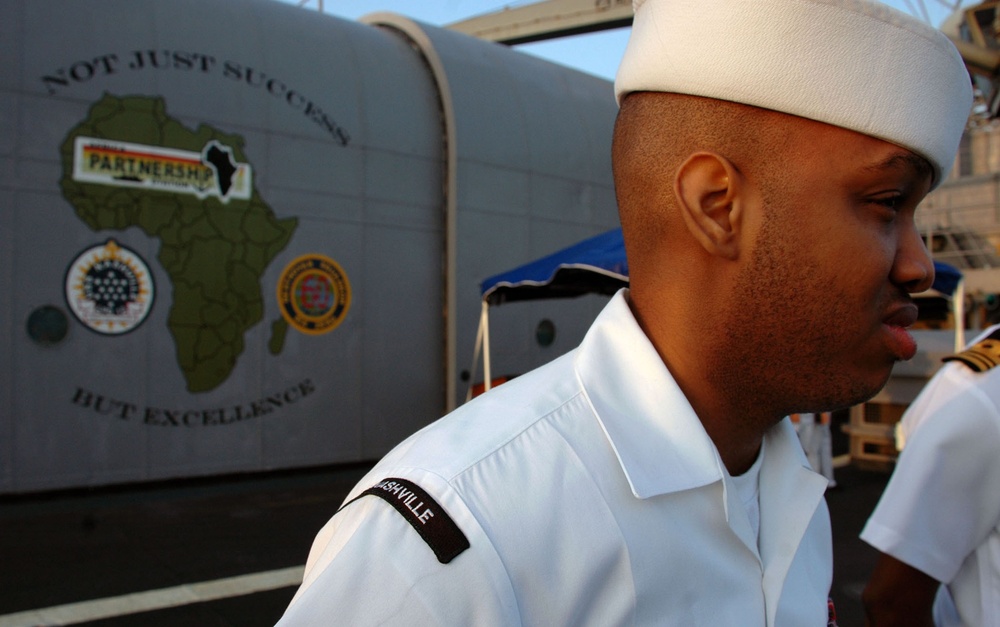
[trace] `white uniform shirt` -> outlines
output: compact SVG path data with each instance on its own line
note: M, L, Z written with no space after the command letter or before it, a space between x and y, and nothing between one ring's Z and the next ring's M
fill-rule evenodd
M823 496L827 480L810 471L790 422L778 423L768 434L760 472L760 546L713 443L656 352L637 325L621 292L605 307L579 348L478 398L405 441L383 459L348 497L349 501L386 478L403 478L421 487L434 500L438 522L447 514L466 537L470 547L442 564L413 523L424 502L409 496L410 522L383 499L365 495L344 507L319 533L308 558L304 581L279 625L585 625L824 626L833 567L829 517Z
M907 442L885 492L860 537L876 548L946 584L940 588L934 604L934 618L936 625L1000 626L1000 434L1000 367L977 373L964 364L952 361L945 364L915 399L903 417L903 428L907 435ZM999 329L999 325L985 332L981 338Z

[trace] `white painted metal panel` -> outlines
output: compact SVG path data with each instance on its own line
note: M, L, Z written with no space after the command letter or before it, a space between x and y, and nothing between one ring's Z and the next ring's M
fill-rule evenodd
M0 0L0 110L0 401L0 492L18 492L372 460L445 410L447 387L465 389L458 376L471 358L481 278L615 224L608 155L614 106L609 83L440 28L411 25L429 47L421 53L400 29L348 22L268 0L93 0L89 2ZM599 304L580 302L497 314L498 326L513 334L503 366L521 371L574 345ZM123 333L89 328L85 314L72 315L66 289L80 302L101 304L99 262L118 259L123 246L145 264L116 269L114 289L136 289L127 302L152 304L143 323ZM27 320L48 306L63 312L66 336L46 344L28 333ZM543 349L532 338L541 316L557 322L557 342ZM345 276L350 286L350 307L339 311L340 284ZM128 329L125 309L104 316ZM451 135L443 107L446 96L453 112ZM448 206L458 227L449 232ZM439 76L425 56L437 58Z

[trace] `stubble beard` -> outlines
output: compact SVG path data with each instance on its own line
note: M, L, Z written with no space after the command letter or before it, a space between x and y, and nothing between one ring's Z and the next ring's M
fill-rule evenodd
M884 380L876 386L852 375L843 356L845 344L853 338L839 324L857 319L858 313L850 311L850 300L834 292L822 280L824 270L802 250L803 243L782 232L772 214L767 214L749 264L738 274L730 310L720 330L726 341L712 344L716 354L710 354L712 383L730 406L740 408L741 418L756 427L767 427L792 412L827 411L851 406L871 398L885 384Z

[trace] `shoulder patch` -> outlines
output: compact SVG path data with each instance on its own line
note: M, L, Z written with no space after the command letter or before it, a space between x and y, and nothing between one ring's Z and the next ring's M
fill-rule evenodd
M984 339L962 352L942 359L945 361L960 361L976 372L984 372L1000 365L1000 328Z
M446 511L424 490L412 482L402 478L386 478L342 506L341 509L366 496L375 496L384 500L394 507L420 535L434 552L439 562L446 564L470 547L467 538Z

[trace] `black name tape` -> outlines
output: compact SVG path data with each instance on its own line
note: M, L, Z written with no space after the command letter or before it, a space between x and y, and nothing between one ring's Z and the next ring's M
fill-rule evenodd
M386 478L371 488L367 489L342 507L346 507L355 501L366 496L377 496L393 506L419 534L433 551L440 563L446 564L470 547L468 540L444 509L427 493L420 487L408 480L399 478Z

